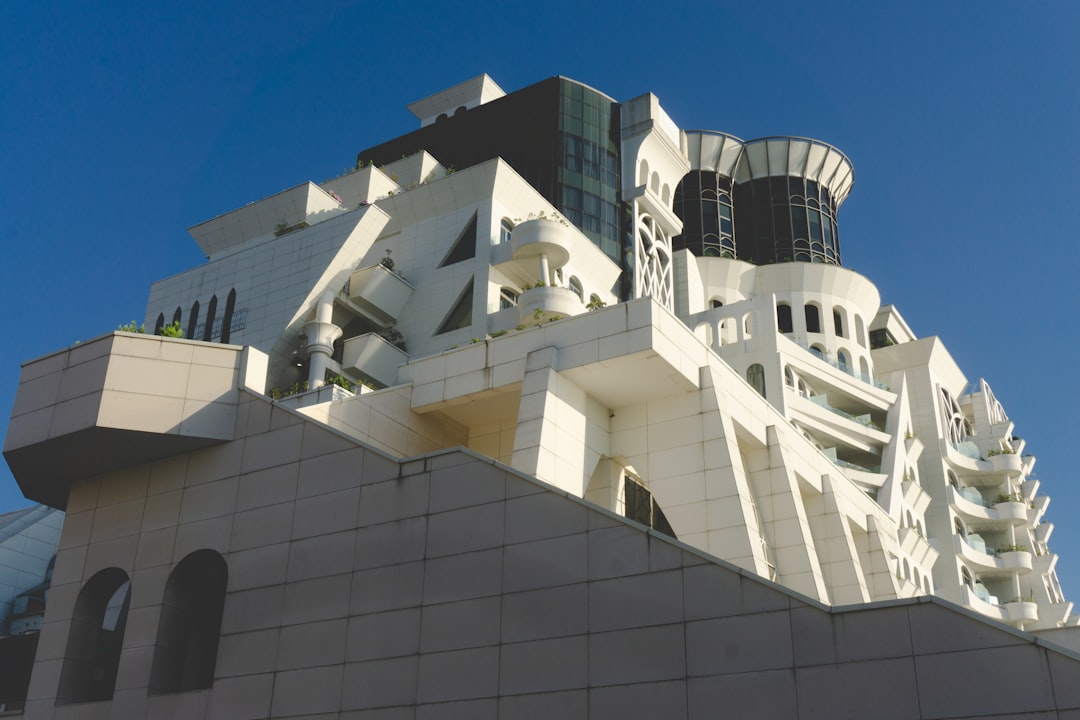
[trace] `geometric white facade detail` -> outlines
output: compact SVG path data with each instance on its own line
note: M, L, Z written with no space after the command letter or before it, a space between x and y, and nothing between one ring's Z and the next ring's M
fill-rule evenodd
M736 167L736 153L829 183L838 205L851 189L850 166L839 152L811 140L742 143L721 135L687 134L647 94L621 105L621 194L632 232L633 280L620 303L618 265L507 163L498 157L456 171L423 150L381 168L369 165L319 186L307 183L192 228L206 263L152 285L146 325L181 322L181 340L118 333L25 364L4 452L26 495L68 510L25 717L88 717L113 696L108 672L84 675L89 657L110 668L117 695L133 715L288 717L424 705L488 717L514 708L562 716L552 697L528 708L505 698L656 681L636 676L596 627L639 613L668 618L663 572L682 593L687 570L702 563L782 604L783 625L803 609L830 619L866 603L953 614L991 636L1034 647L1014 630L1048 634L1056 642L1080 649L1079 622L1057 579L1036 463L986 381L969 381L937 337L919 338L871 282L854 271L824 261L758 265L734 257L698 257L671 241L683 231L672 201L679 181L694 167ZM686 583L687 601L667 620L680 640L644 634L626 646L652 646L680 668L664 683L734 659L711 629L710 645L695 656L692 603L715 609L731 600ZM519 642L555 642L519 658L521 668L550 668L570 658L612 656L559 685L468 685L478 677L513 677ZM456 107L498 101L503 92L485 75L413 106L426 126ZM207 675L174 673L169 658L190 617L213 618L220 628L199 640ZM604 589L607 605L589 605L598 584L626 574L641 586ZM177 590L195 573L219 589L191 595ZM71 448L105 450L83 467ZM560 633L584 607L585 628ZM91 634L115 656L81 646ZM203 703L184 715L183 696Z

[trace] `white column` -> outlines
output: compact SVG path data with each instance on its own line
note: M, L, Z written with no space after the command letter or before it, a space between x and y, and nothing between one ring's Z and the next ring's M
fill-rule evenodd
M309 372L309 385L312 389L325 385L325 375L331 357L333 353L333 342L342 335L342 329L332 323L334 294L328 291L320 299L316 307L316 319L305 324L303 330L308 340L307 349L310 355Z

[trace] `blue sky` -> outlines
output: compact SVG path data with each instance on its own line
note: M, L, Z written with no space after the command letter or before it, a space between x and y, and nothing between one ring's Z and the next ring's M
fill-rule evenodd
M1066 2L910 2L901 4L776 2L592 3L492 4L324 2L225 3L193 1L173 6L123 1L90 5L66 1L0 4L0 191L4 343L0 343L0 434L4 433L22 361L103 333L144 314L149 284L204 260L185 228L308 179L320 182L350 167L358 150L406 132L416 125L405 104L485 71L509 92L555 74L569 76L623 100L651 90L681 127L722 130L747 139L777 134L809 136L837 145L853 160L857 181L839 216L844 264L868 276L920 336L939 335L970 379L986 377L1033 453L1056 530L1051 541L1066 594L1080 598L1080 523L1069 523L1080 503L1073 456L1078 392L1070 379L1079 348L1066 297L1080 269L1080 250L1071 223L1080 195L1080 145L1071 139L1080 127L1080 46L1075 41L1080 5ZM26 505L5 465L0 468L0 511Z

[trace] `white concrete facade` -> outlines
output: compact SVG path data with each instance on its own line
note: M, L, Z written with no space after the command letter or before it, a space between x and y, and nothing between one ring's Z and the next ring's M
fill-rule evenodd
M503 160L451 172L424 151L382 168L367 166L322 185L304 184L191 229L209 262L151 287L147 326L180 320L185 340L114 333L25 364L4 452L25 494L68 511L24 717L465 717L709 716L721 696L745 717L841 717L885 700L902 717L1002 716L1080 708L1067 688L1080 671L1076 656L1016 631L1049 632L1056 643L1079 648L1072 606L1061 594L1033 461L984 380L970 385L937 338L918 339L867 278L839 266L798 262L762 265L671 250L680 227L671 194L697 147L648 94L626 104L623 171L638 260L631 301L613 295L620 269ZM1043 691L1011 694L991 681L979 693L963 687L960 666L991 672L1005 662ZM451 106L502 94L486 75L416 109L425 123ZM90 646L86 617L96 618L115 656ZM192 567L221 583L193 590ZM111 685L86 669L98 661L112 668ZM177 651L187 621L200 643ZM90 463L73 460L88 446L98 449Z

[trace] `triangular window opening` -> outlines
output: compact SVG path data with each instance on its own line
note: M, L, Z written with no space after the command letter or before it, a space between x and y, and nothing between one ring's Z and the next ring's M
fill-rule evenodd
M473 283L471 278L451 310L440 325L436 335L468 327L472 324Z
M448 253L438 267L445 267L475 257L475 253L477 241L477 216L474 212L472 217L458 237Z

